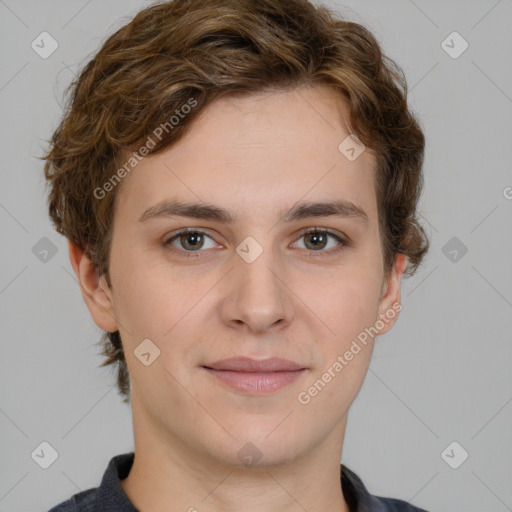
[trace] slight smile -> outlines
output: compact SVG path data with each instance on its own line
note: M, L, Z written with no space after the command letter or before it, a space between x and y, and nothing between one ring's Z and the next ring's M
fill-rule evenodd
M247 357L233 357L202 366L209 374L215 377L234 389L243 393L257 395L270 393L279 390L293 382L306 372L307 368L293 361L277 358L272 358L258 361Z

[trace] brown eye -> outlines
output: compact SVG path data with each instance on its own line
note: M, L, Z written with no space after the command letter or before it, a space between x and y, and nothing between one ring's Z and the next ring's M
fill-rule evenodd
M304 235L305 241L305 246L309 249L316 250L320 249L324 249L326 245L328 240L328 236L324 233L318 232L314 232L312 233L308 233Z
M314 228L302 234L300 239L304 239L304 247L300 247L312 252L317 252L321 254L325 253L328 254L340 250L349 245L348 242L336 234L324 229ZM331 238L334 242L329 242Z
M202 231L194 230L185 230L176 234L163 243L165 247L171 245L178 250L186 252L199 252L200 249L214 248L216 244L211 237ZM212 241L210 247L204 245L208 239Z
M199 233L187 233L179 236L180 243L184 249L189 250L195 250L200 249L204 242L203 235Z

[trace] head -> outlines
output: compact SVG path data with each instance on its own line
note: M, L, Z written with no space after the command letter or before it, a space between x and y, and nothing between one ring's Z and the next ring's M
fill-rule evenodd
M302 426L291 444L319 438L336 424L355 398L366 374L375 337L390 330L399 315L401 277L413 275L428 250L428 240L416 216L422 185L424 135L407 105L407 86L401 69L383 53L373 35L360 24L338 19L326 9L302 0L204 0L167 2L144 9L106 41L72 84L68 107L46 153L45 174L49 188L49 212L58 232L68 237L72 263L80 280L82 294L96 324L106 332L100 341L106 365L116 366L118 391L127 399L132 394L155 422L177 435L191 436L208 450L221 452L222 443L211 442L213 434L190 433L190 426L201 412L198 402L208 406L212 430L219 427L212 418L222 418L231 436L242 442L245 435L260 439L279 423L285 401L296 406L295 421ZM299 381L273 395L249 399L209 383L210 376L202 374L204 365L238 354L255 358L280 357L296 360L308 370ZM160 355L147 367L137 358L137 347L148 338ZM183 213L186 204L195 203L186 216L152 215L166 200ZM337 357L351 350L354 356L342 371L334 368ZM306 391L329 371L329 382L315 393ZM373 328L358 352L351 348L363 331ZM344 209L309 204L338 202ZM185 228L195 229L195 236L178 233ZM314 418L327 418L322 431ZM305 233L316 227L329 233ZM283 445L279 433L272 442Z

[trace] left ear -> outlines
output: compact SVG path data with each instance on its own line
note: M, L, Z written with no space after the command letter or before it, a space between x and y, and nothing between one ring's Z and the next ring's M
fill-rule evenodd
M390 330L397 320L401 307L401 279L405 270L407 262L407 257L402 254L397 254L393 267L388 277L384 282L382 291L382 295L379 304L379 316L378 320L382 320L384 326L377 331L380 336Z

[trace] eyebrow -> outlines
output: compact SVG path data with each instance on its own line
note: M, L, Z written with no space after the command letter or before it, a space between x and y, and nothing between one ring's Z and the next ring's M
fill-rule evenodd
M188 217L197 219L218 221L223 224L234 224L237 220L237 215L230 211L212 204L204 203L186 203L179 201L165 200L145 210L139 219L139 223L150 219L157 218ZM291 222L316 217L333 216L345 218L354 218L368 224L368 215L361 207L347 200L336 200L327 202L300 202L285 211L281 209L279 213L279 222Z

